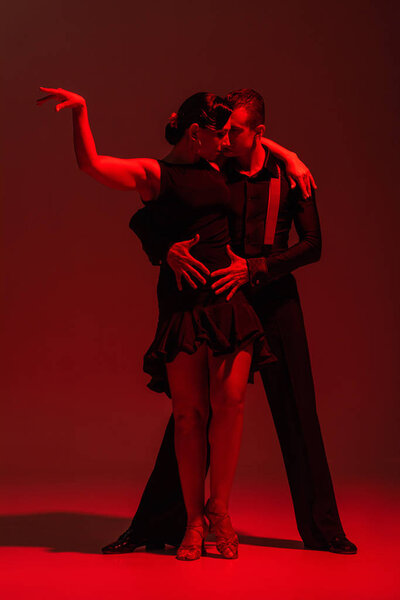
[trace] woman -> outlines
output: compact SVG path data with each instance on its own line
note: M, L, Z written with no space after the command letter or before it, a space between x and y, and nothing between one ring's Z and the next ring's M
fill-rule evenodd
M202 92L188 98L166 126L166 139L174 146L165 159L121 159L97 154L88 120L85 99L63 89L42 88L49 95L39 100L39 104L50 98L64 101L55 109L73 108L74 144L79 167L100 182L113 188L137 190L145 203L155 203L157 216L170 236L171 243L192 237L198 231L200 240L192 250L193 255L206 266L201 288L197 289L187 284L178 289L173 271L165 264L161 266L158 286L159 318L155 338L144 358L144 369L153 376L149 386L158 392L165 391L171 396L175 423L175 447L187 515L186 532L176 556L181 560L194 560L200 558L208 528L207 517L216 535L218 551L226 558L236 558L238 554L238 539L228 516L228 503L238 456L242 429L244 393L250 370L256 370L268 362L276 360L270 351L258 318L240 290L230 299L215 295L210 286L209 272L229 265L230 259L226 249L229 243L228 217L230 209L229 192L215 162L228 140L231 111L221 98ZM209 433L210 447L210 498L204 508L204 483L206 468L206 439L209 408L213 410Z

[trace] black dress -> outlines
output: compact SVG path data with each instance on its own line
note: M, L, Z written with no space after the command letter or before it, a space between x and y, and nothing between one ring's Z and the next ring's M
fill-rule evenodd
M214 355L228 354L254 343L251 373L268 363L276 360L270 349L258 317L240 290L227 302L225 293L217 295L211 288L212 279L206 277L206 284L194 289L182 278L183 291L178 290L174 273L166 262L161 265L157 289L159 316L155 337L144 357L143 370L152 376L148 387L157 392L170 394L165 363L170 362L182 351L193 354L203 342L207 343ZM207 266L210 271L226 267L231 263L225 246L230 243L229 220L231 208L229 190L222 175L204 160L191 164L173 164L160 160L161 171L160 195L151 201L153 217L157 221L157 227L166 232L171 243L191 239L198 233L201 240L189 250L193 256Z

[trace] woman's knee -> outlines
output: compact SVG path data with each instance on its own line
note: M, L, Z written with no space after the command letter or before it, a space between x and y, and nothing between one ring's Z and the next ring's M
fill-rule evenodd
M175 424L175 428L184 433L189 432L194 429L206 429L209 416L209 410L205 407L180 407L173 410Z
M210 399L213 412L218 411L230 411L243 412L244 410L245 395L243 390L237 388L225 389L221 388L223 389L217 390L212 394Z
M209 354L210 377L210 403L213 411L231 411L242 412L244 409L244 401L252 355L251 348L239 352L225 357L215 357Z

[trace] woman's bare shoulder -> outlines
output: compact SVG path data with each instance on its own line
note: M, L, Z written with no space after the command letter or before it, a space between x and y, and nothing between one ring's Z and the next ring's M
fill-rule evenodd
M160 177L161 170L159 161L157 159L149 158L139 158L133 159L144 169L147 175L155 177L159 179Z
M142 187L139 191L142 201L144 204L158 197L160 192L161 170L160 162L156 159L150 158L138 158L136 164L144 171L147 185Z

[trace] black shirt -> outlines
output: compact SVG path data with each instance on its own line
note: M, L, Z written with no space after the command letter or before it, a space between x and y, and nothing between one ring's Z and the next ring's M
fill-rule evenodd
M235 159L230 159L225 163L223 171L230 190L234 219L230 226L233 246L237 253L247 259L249 270L250 285L259 286L281 277L301 266L319 260L321 252L321 232L314 192L309 199L304 199L298 186L291 190L283 167L266 147L266 154L263 166L257 173L250 177L239 172ZM281 181L278 217L273 245L264 245L265 224L268 206L269 186L271 179L279 176L280 171ZM299 239L297 243L288 247L289 235L293 222Z
M235 159L228 159L223 167L223 173L231 193L231 204L230 229L233 251L246 258L249 270L249 282L252 287L260 287L289 273L299 267L317 261L321 253L321 232L314 191L309 199L304 199L298 186L291 189L282 166L266 147L266 155L263 167L254 175L250 177L239 172ZM146 206L135 213L130 222L130 226L140 239L144 249L153 264L162 264L171 245L170 237L165 235L165 230L155 226L150 207ZM265 222L268 205L268 192L271 179L278 176L280 164L281 180L279 209L273 245L264 245ZM296 244L288 247L289 233L293 223L299 238Z

